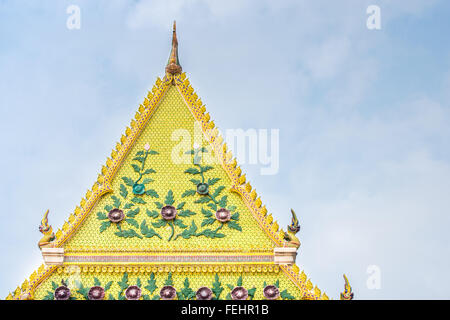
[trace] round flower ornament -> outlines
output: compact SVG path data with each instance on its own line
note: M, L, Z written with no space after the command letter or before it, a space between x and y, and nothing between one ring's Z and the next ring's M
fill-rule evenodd
M236 286L231 292L232 301L233 300L247 300L248 296L248 290L241 286Z
M198 289L196 293L196 299L199 300L211 300L213 294L211 289L207 287L202 287Z
M125 292L125 296L127 300L139 300L139 299L141 296L141 290L138 286L134 285L132 285L127 288Z
M275 299L279 298L280 294L279 289L274 285L267 285L263 290L263 294L266 299L271 300L275 300Z

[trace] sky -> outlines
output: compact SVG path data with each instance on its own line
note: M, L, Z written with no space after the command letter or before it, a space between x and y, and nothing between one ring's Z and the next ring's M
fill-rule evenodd
M450 2L437 0L237 1L178 0L174 1L12 1L0 0L0 169L1 226L0 297L5 297L43 262L37 243L41 236L37 228L44 211L49 208L51 223L55 229L61 226L95 180L100 169L157 77L162 77L169 53L172 21L177 20L180 63L219 129L279 129L279 171L272 175L261 175L261 164L248 164L245 159L238 159L247 177L281 226L290 223L290 207L295 209L301 225L298 264L318 287L331 298L338 299L344 285L342 274L347 274L357 299L450 299L450 234L447 229L450 223L450 43L448 39ZM367 10L371 4L380 7L381 29L367 29ZM67 29L68 10L70 4L80 7L80 29Z

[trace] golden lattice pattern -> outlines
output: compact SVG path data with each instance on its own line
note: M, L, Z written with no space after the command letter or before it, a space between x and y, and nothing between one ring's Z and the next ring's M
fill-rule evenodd
M188 189L192 189L191 176L185 173L185 169L192 166L188 164L175 164L171 158L173 148L177 145L179 141L172 141L172 132L184 132L189 133L190 137L194 137L194 119L175 86L171 86L140 136L129 153L112 182L113 194L119 197L120 186L123 182L121 176L136 176L131 166L133 157L139 150L143 150L146 143L150 145L152 150L158 151L160 155L154 155L149 158L148 165L157 172L149 176L156 181L149 183L149 187L155 189L159 195L159 199L154 199L149 196L145 196L146 205L139 205L141 209L139 214L135 218L140 224L144 218L148 222L152 220L145 214L145 209L158 210L153 201L162 201L170 188L174 192L175 203L186 202L185 207L197 213L193 218L198 227L202 221L201 208L206 205L193 203L194 197L180 198L184 191ZM216 250L225 249L235 249L239 251L273 248L273 244L246 207L238 194L230 192L231 183L229 178L219 164L215 164L213 169L208 172L211 176L221 178L220 182L227 188L224 193L228 196L228 205L236 206L239 213L242 232L224 227L222 232L227 236L219 239L212 239L204 237L193 237L189 239L180 238L175 241L166 241L171 231L168 226L157 230L163 238L123 238L115 236L116 228L112 226L100 234L99 229L100 223L96 216L96 212L103 211L104 205L112 205L111 194L105 195L91 211L89 215L73 237L64 246L69 251L73 248L86 248L90 247L101 248L156 248L164 250L173 248L178 250L196 248ZM203 142L203 146L208 147L207 143ZM190 222L191 218L185 220Z

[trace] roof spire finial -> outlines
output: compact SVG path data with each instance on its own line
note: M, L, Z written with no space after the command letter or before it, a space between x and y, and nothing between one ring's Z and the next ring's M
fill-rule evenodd
M166 67L166 72L171 74L174 75L174 74L181 73L182 69L182 68L179 62L178 53L178 44L176 32L176 21L174 21L173 25L172 46L169 58L169 60Z

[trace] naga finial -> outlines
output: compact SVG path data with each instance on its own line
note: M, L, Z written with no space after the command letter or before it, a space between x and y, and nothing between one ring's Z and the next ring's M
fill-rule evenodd
M354 296L354 294L350 285L348 279L345 274L343 276L345 281L344 292L343 291L340 295L340 300L352 300Z
M49 211L48 209L45 213L43 218L39 227L39 231L44 234L44 235L38 243L39 248L51 246L51 242L55 239L55 235L53 232L52 227L48 222L48 217Z
M172 46L169 58L169 60L166 67L166 72L172 74L172 75L176 74L181 73L182 69L182 68L179 62L178 53L178 44L176 32L176 21L174 21L173 25Z
M299 239L295 236L299 231L300 229L300 225L294 210L292 209L291 208L292 217L291 224L287 226L288 230L289 231L284 233L284 237L287 242L287 246L290 247L294 247L298 248L300 247L300 243Z

